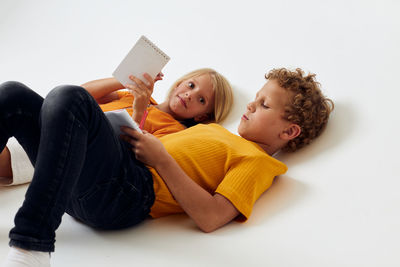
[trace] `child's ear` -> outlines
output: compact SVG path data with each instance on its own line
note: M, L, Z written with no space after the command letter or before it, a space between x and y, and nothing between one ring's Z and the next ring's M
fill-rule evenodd
M299 125L295 124L291 124L281 132L280 137L283 139L288 141L293 139L300 135L301 131L301 127Z
M199 122L203 122L208 120L209 119L209 115L207 114L201 114L203 115L199 115L195 117L194 116L194 121Z

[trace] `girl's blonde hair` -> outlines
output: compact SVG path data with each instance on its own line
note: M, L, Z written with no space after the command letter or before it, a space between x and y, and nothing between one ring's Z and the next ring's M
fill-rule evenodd
M202 68L190 72L176 80L170 88L168 95L168 100L172 94L174 90L182 81L200 76L206 74L210 76L213 86L215 98L213 113L209 114L209 118L206 122L213 122L220 123L226 118L230 111L233 104L233 94L231 86L227 79L222 75L216 71L210 68Z

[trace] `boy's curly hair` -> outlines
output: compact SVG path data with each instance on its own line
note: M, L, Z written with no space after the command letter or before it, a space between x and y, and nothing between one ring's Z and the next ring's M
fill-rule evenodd
M314 139L319 136L327 124L330 113L334 107L333 101L323 95L320 89L320 85L315 79L316 75L309 73L307 76L299 67L295 71L291 71L285 68L281 68L272 70L264 77L269 80L276 80L280 86L290 92L293 97L291 99L290 104L285 107L285 113L284 118L293 123L298 124L301 128L301 134L297 137L289 141L282 149L284 151L288 151L293 152L308 144Z

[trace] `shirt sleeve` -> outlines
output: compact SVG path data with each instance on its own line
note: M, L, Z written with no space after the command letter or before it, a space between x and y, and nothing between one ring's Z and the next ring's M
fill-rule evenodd
M283 172L278 170L277 171L277 166L268 160L257 157L252 157L248 158L244 158L231 166L224 178L215 191L227 198L238 210L243 215L238 218L239 221L246 221L250 216L254 204L261 194L268 189L271 185L275 176Z

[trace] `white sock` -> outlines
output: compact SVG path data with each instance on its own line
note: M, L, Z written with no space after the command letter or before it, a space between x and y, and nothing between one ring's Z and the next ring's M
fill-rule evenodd
M49 252L31 251L21 249L13 247L11 247L7 257L1 266L2 267L50 267L50 256Z

